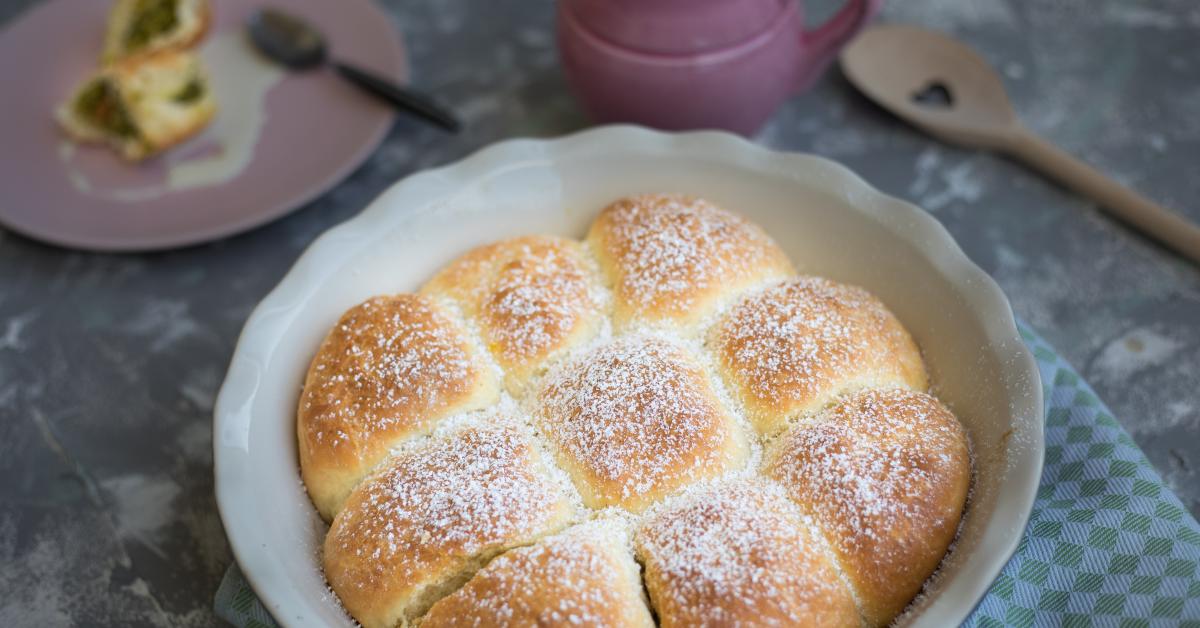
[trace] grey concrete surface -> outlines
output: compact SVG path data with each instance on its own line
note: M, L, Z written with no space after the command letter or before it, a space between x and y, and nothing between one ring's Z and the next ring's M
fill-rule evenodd
M588 125L566 90L553 48L552 5L544 0L417 0L388 2L397 25L407 38L417 82L458 106L468 125L456 138L401 119L376 154L344 182L284 220L228 240L167 253L119 256L84 254L49 247L0 231L0 625L211 625L211 595L231 559L215 508L211 462L210 410L239 331L250 310L320 232L354 215L392 182L416 170L449 162L495 140L515 136L554 136ZM1048 338L1091 382L1194 514L1200 509L1200 272L1101 215L1093 206L1003 159L945 147L901 125L860 97L833 71L812 92L788 101L756 139L772 147L817 153L845 163L884 191L919 203L945 224L970 256L1000 282L1020 315ZM944 29L970 41L1002 70L1020 112L1034 129L1154 198L1200 220L1200 5L1192 0L892 0L882 19ZM0 24L16 18L32 0L0 0ZM828 14L831 1L818 3L816 14Z

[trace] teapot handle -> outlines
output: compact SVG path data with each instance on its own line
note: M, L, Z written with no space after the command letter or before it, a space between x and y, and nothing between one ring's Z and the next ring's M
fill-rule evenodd
M804 90L820 75L847 41L859 32L869 19L875 15L881 7L883 0L850 0L832 17L817 28L803 31L801 35L803 45L810 57L805 69L798 78L797 90Z

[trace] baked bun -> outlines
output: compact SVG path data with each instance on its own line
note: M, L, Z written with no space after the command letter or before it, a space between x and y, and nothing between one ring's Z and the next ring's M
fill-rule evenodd
M472 250L442 270L422 289L423 293L451 300L477 326L485 344L504 372L506 385L511 394L520 396L531 378L541 373L550 361L596 334L604 319L597 277L579 242L551 236L528 236L506 240Z
M859 391L828 410L816 425L799 426L776 441L766 463L766 474L783 484L791 497L823 530L855 592L864 618L872 625L886 625L909 603L938 565L956 534L970 483L970 462L966 435L953 414L935 398L924 393L898 389L879 389Z
M301 396L297 422L302 476L318 510L334 520L323 547L326 577L348 612L364 626L652 626L840 626L889 624L912 600L943 559L960 523L972 473L965 433L949 410L926 392L928 380L918 347L885 305L862 289L793 273L786 258L758 227L703 200L673 195L647 195L617 201L603 210L583 243L551 236L516 237L470 250L432 277L418 295L379 297L350 309L330 332L314 358Z
M724 381L745 407L750 420L760 432L771 434L783 428L789 420L818 410L845 392L867 387L880 388L904 387L922 391L929 386L920 353L907 331L880 301L863 289L816 277L798 277L753 294L739 302L712 327L709 343Z
M146 59L120 63L105 68L83 82L76 92L57 112L57 118L64 131L76 141L108 144L128 161L142 160L191 137L208 124L216 110L207 75L196 56L186 52L165 52Z
M532 546L515 549L498 557L481 570L459 590L435 604L421 622L422 628L462 627L502 625L515 626L564 626L571 625L651 628L655 625L644 596L639 566L634 560L626 535L618 521L600 520L585 523L543 540Z
M500 426L480 428L467 427L396 455L354 491L333 523L324 545L324 566L326 577L348 611L366 628L389 627L418 618L437 600L461 586L492 557L506 549L529 543L564 526L573 512L569 501L549 478L529 437L516 428Z
M105 65L127 59L151 55L166 51L178 51L195 45L205 35L211 19L210 7L207 0L117 0L109 14L102 58Z
M686 495L649 517L636 536L637 554L646 567L646 586L663 627L761 625L796 626L859 626L859 616L853 598L830 559L823 540L813 534L799 512L778 486L757 479L718 484Z
M706 317L747 288L771 279L786 277L794 273L788 258L758 226L705 200L681 195L643 195L620 200L606 207L592 225L587 238L614 293L614 324L621 329L637 323L667 324L685 332L692 330Z
M695 481L711 478L740 465L746 454L745 437L714 394L705 373L682 347L654 337L631 336L602 345L550 373L536 400L535 417L563 469L567 471L589 508L618 506L635 512Z
M433 300L419 295L403 294L370 299L346 312L326 337L310 366L299 404L297 426L302 477L315 506L326 520L331 519L353 487L393 447L417 435L428 433L442 417L488 407L498 400L499 388L496 376L480 357L461 325Z

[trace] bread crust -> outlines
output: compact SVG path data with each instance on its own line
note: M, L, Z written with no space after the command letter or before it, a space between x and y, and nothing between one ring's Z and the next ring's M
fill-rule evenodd
M505 372L506 387L513 396L522 396L529 381L572 348L582 344L597 334L605 315L598 274L579 242L553 236L534 235L508 239L471 250L441 270L422 288L421 293L450 300L477 326L492 356Z
M556 455L556 459L573 480L587 506L598 509L614 505L635 512L692 483L717 476L742 464L748 451L741 431L716 397L701 367L681 348L663 340L644 336L622 338L595 349L552 372L537 397L535 417Z
M324 544L323 561L326 577L348 611L366 628L387 627L417 619L436 601L463 583L492 556L513 547L531 542L564 526L573 514L570 503L547 476L533 442L518 429L507 427L466 428L389 459L380 470L357 487L333 522Z
M328 522L356 483L397 444L430 431L444 417L493 405L498 399L498 383L492 371L484 364L462 326L434 301L424 296L404 294L373 298L348 310L324 339L309 368L297 410L297 430L302 478L316 507Z
M459 590L435 604L421 622L422 628L461 628L501 624L513 626L559 626L574 625L649 628L655 625L643 594L640 570L634 560L620 523L602 520L582 524L531 546L512 550L496 558Z
M899 389L875 389L858 392L829 409L818 424L799 426L780 438L767 458L766 475L779 481L802 510L809 514L822 530L856 593L862 614L870 625L886 625L907 606L945 555L961 520L972 473L966 435L955 416L930 394Z
M316 505L334 517L323 556L328 581L353 617L366 626L548 625L671 626L888 624L908 605L943 559L961 521L972 470L966 434L950 410L924 391L929 383L917 344L886 306L864 290L815 277L797 277L774 243L747 221L703 201L676 195L650 195L617 201L601 212L584 243L545 235L512 238L471 250L437 273L418 294L382 297L351 309L332 331L311 365L297 420L303 476Z
M688 494L648 518L637 533L637 553L646 566L646 584L663 627L762 625L825 627L859 626L859 615L851 595L822 544L778 486L758 479L723 483Z
M681 195L652 194L621 199L602 210L589 231L587 239L614 294L613 324L619 329L642 324L672 326L686 333L696 330L707 317L750 286L795 274L790 261L762 229L739 216L702 199Z
M784 428L788 422L821 409L841 395L857 389L902 387L925 391L928 381L921 355L908 332L882 302L863 289L816 277L797 277L751 295L734 305L711 329L709 342L720 375L744 406L751 421L762 434L773 434Z

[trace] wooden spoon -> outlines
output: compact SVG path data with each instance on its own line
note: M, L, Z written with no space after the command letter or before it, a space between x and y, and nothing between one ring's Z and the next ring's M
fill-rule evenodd
M1003 83L986 61L969 47L942 34L908 26L892 25L874 27L864 32L842 52L841 67L851 82L871 99L931 135L949 143L1007 153L1103 206L1109 213L1200 265L1200 227L1125 187L1032 133L1019 122L1007 97Z

